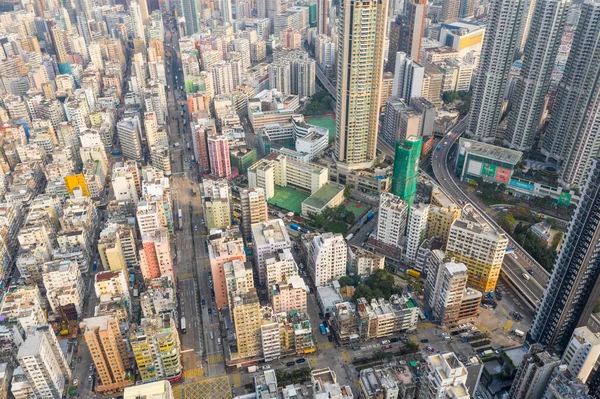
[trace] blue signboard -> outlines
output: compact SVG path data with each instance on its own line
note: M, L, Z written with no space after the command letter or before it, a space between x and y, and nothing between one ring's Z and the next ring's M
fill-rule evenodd
M530 191L534 191L534 185L530 183L521 181L515 179L511 179L510 182L509 186L510 186L521 189Z

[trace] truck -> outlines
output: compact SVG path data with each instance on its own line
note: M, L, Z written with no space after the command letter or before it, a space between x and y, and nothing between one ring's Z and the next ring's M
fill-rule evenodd
M407 274L413 277L418 278L419 278L421 274L420 272L413 269L408 269Z
M248 371L249 373L253 373L257 371L257 366L255 365L251 365L253 366L248 366Z
M368 213L366 219L366 221L371 221L369 220L373 219L374 215L374 211L373 213L372 211Z
M352 239L354 235L352 232L351 234L349 234L345 237L346 241L348 241Z
M183 334L187 333L186 332L186 322L185 317L181 317L180 329Z
M177 142L175 143L174 144L175 149L176 148L180 146L180 144L181 143Z
M326 335L327 334L327 330L325 326L321 324L320 327L320 331L322 335Z
M525 333L523 331L516 329L515 328L514 333L517 337L524 337Z
M300 230L300 228L297 224L293 223L291 223L290 226L291 229L298 231Z
M112 150L112 155L116 156L121 155L121 151L119 150L114 150L113 152Z
M178 209L178 216L179 226L179 230L183 230L183 228L182 213L181 209Z

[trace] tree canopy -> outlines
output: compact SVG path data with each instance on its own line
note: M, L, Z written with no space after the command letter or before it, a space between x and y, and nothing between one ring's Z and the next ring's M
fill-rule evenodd
M363 297L368 301L374 298L380 298L389 299L390 296L396 294L402 294L402 288L397 286L396 286L393 275L388 271L384 269L380 270L377 270L364 280L362 284L357 287L353 296L353 300L355 301L359 298Z

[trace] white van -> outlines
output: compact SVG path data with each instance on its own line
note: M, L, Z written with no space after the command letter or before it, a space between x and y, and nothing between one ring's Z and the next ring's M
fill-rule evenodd
M210 339L213 340L214 339L214 335L212 331L210 331Z
M524 272L523 274L522 272L522 276L525 280L529 281L527 280L530 280L530 278L529 274Z
M221 345L221 338L218 338L217 341L218 341L218 345Z

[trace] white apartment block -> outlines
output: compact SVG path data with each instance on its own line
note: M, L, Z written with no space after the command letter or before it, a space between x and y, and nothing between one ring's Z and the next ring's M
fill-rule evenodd
M459 315L462 301L468 278L468 270L465 264L449 262L439 266L435 280L434 289L430 292L428 291L426 296L428 305L432 312L432 320L443 323L457 320Z
M82 307L84 299L84 288L83 281L77 261L73 260L55 260L44 264L43 269L43 283L46 289L48 301L53 311L58 313L63 306L74 305L78 315L82 315Z
M141 201L138 205L137 210L136 217L138 224L140 235L151 234L161 227L161 224L159 212L159 208L155 202L149 202Z
M310 245L308 264L308 268L316 287L325 286L345 275L346 275L347 249L346 241L342 235L338 233L334 234L328 232L314 237Z
M383 192L380 196L379 213L377 231L377 240L384 244L396 247L400 247L402 238L404 237L409 207L401 198L390 193Z
M34 389L36 396L45 399L58 399L62 398L71 374L68 370L66 375L63 370L66 363L56 340L51 340L50 334L40 331L33 330L27 333L27 337L23 345L21 346L17 355L17 359L29 382Z
M420 398L429 399L442 399L446 398L463 399L469 399L470 397L466 384L468 372L464 365L461 363L453 352L432 355L426 358L427 368L425 372L424 380L421 385Z
M379 255L357 246L348 246L348 259L351 272L360 276L367 276L371 274L376 270L384 269L385 261L385 256Z
M406 241L405 252L406 258L412 262L415 261L419 246L425 237L425 234L427 226L427 221L429 213L429 204L418 203L410 207L410 209L406 233Z
M276 252L275 254L266 255L264 258L266 278L266 282L268 285L277 284L286 281L291 277L298 275L298 269L290 249L286 248Z
M47 322L43 308L41 295L37 285L25 285L21 286L13 286L9 287L6 293L3 297L0 307L0 313L9 321L17 321L25 332L30 328L47 325Z
M273 219L268 221L258 223L251 225L253 246L255 252L257 272L259 279L259 284L264 286L267 282L267 278L265 266L265 260L266 256L275 254L280 250L291 249L291 242L286 227L281 219Z
M329 143L329 135L327 129L313 128L312 131L305 136L300 138L296 138L296 151L308 154L311 161L316 157L322 152L326 149Z
M562 363L566 365L569 372L573 377L573 381L578 379L586 384L593 375L594 368L600 357L600 336L590 330L586 325L575 329L567 347L563 355Z

